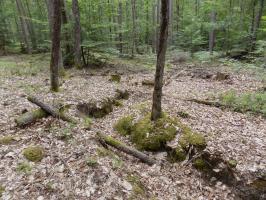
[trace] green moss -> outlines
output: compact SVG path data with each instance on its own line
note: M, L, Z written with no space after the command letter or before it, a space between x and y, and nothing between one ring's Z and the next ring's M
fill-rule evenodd
M123 106L123 102L120 100L115 100L114 102L114 106L118 107L122 107Z
M1 198L4 192L5 192L5 188L1 185L0 186L0 196Z
M21 162L23 163L19 163L17 166L16 170L19 172L26 173L27 174L31 172L32 168L30 164L26 162Z
M229 167L234 168L237 166L237 161L235 160L229 160L228 163Z
M139 199L144 196L146 196L145 186L142 183L139 177L135 175L131 174L133 175L129 175L127 176L127 180L133 187L133 193L131 195L130 199Z
M178 147L177 147L174 152L172 156L172 158L175 162L176 161L180 162L185 160L186 158L186 153L182 148Z
M143 118L138 121L132 128L131 137L132 141L136 144L137 148L144 150L157 151L163 148L164 148L165 143L174 139L177 132L176 126L177 122L173 119L166 115L163 115L163 117L154 122L150 120L150 113Z
M207 165L206 161L201 158L198 158L193 161L193 166L197 169L203 171L207 170L208 169L208 165Z
M133 124L133 117L131 116L127 116L125 117L124 117L119 120L118 121L114 126L114 129L119 133L122 135L130 135L132 130Z
M91 158L87 158L86 160L86 164L91 167L96 167L98 164L97 158L89 157Z
M179 129L180 127L182 131L182 135L179 141L180 146L184 149L188 149L187 148L192 145L197 148L203 150L201 149L205 149L207 144L205 139L203 135L192 131L189 127L183 124L179 123Z
M12 143L13 141L14 143L15 137L13 136L2 136L4 137L0 137L0 145L8 145Z
M42 147L36 146L30 146L32 147L25 148L23 151L23 153L24 157L30 161L35 162L41 161L43 159L44 155L44 151Z
M179 111L178 113L177 111L177 115L182 118L188 118L191 116L189 114L183 111Z
M84 127L86 130L90 130L92 126L93 122L91 118L89 117L85 117L83 122L84 126Z
M121 76L117 74L113 74L115 75L111 75L110 81L118 83L120 83L121 79Z

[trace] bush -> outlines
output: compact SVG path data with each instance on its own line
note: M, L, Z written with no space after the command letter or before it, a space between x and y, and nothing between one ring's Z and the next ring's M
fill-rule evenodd
M247 93L239 95L232 91L231 91L224 94L220 97L221 104L238 112L250 112L256 114L260 114L264 117L266 117L266 92L259 92Z

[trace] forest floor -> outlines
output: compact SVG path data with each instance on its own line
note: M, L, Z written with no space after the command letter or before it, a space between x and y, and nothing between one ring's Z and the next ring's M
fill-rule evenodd
M165 159L165 153L148 153L161 161L157 164L151 167L130 156L114 150L105 150L97 140L95 136L98 131L112 136L130 145L129 141L114 131L113 126L121 117L135 113L140 113L140 108L150 109L153 87L142 85L144 79L153 79L155 71L137 66L116 63L110 67L98 69L79 70L73 69L69 70L63 79L59 93L50 93L49 88L49 55L40 55L28 56L20 55L0 57L0 136L14 136L15 141L8 145L0 145L0 184L3 199L95 199L159 199L203 200L208 199L242 199L235 186L228 185L215 178L206 180L203 174L190 164L170 163ZM216 97L227 91L234 90L238 93L257 91L265 86L265 82L250 70L235 71L229 66L214 64L177 63L169 66L166 75L167 84L163 89L163 109L174 117L181 111L188 114L187 118L179 119L185 124L204 135L208 142L207 150L211 152L219 151L226 160L234 159L237 163L234 173L238 179L244 179L247 184L252 182L258 173L266 170L266 118L245 113L240 113L187 101L185 99L206 99ZM37 107L26 99L28 94L34 95L52 105L59 102L70 105L69 114L80 122L75 126L66 122L50 117L41 120L25 128L18 128L14 121L25 109L31 110ZM123 106L114 108L113 112L102 118L93 120L92 130L85 130L83 120L77 112L76 106L81 102L100 101L113 95L118 88L127 89L130 93L129 99L123 101ZM34 145L42 146L45 150L45 156L39 163L27 162L22 153L25 148ZM230 80L219 81L190 75L198 71L210 73L222 72L230 74ZM121 74L121 83L116 83L109 81L111 74ZM259 198L265 198L265 186L262 185L264 194Z

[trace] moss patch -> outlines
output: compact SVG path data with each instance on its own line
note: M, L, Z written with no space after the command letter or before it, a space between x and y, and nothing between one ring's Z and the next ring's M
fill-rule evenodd
M1 198L4 192L5 192L5 188L1 185L0 186L0 196Z
M118 121L114 126L114 129L119 133L122 135L130 135L132 130L133 124L133 117L131 116L127 116L125 117L124 117L119 120Z
M234 168L237 166L237 161L236 160L232 160L232 159L228 161L228 163L229 167Z
M203 171L207 170L208 169L208 165L205 160L201 158L198 158L193 161L193 166L197 169Z
M120 83L121 79L121 76L117 74L113 74L113 76L112 74L109 80L113 82Z
M8 145L15 141L15 137L13 136L2 136L4 137L0 137L0 145Z
M31 172L32 168L30 164L26 162L21 162L23 163L19 163L17 166L16 170L19 172L26 173L27 174Z
M44 155L44 151L42 147L36 146L30 146L32 147L25 148L23 151L23 153L24 157L30 161L35 162L41 161L43 159Z

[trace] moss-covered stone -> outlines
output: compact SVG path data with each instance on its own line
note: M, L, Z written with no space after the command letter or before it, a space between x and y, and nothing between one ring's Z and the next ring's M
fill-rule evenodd
M8 135L6 136L0 137L0 145L8 145L15 141L15 137L13 136Z
M23 153L24 157L30 161L35 162L41 161L43 159L44 155L44 151L42 147L36 146L32 146L25 148L23 151Z
M177 122L173 119L166 115L163 115L163 117L154 122L150 120L150 113L143 118L138 121L132 128L131 137L132 141L136 144L137 148L145 150L156 151L163 149L166 143L166 142L170 141L174 139L177 133Z
M1 185L0 186L0 196L1 198L4 192L5 192L5 188Z
M133 117L131 116L127 116L125 117L124 117L119 120L118 121L115 125L114 128L117 132L123 135L130 135L132 130L133 124Z
M121 79L121 76L117 74L113 74L112 76L111 74L110 81L118 83L120 83Z

